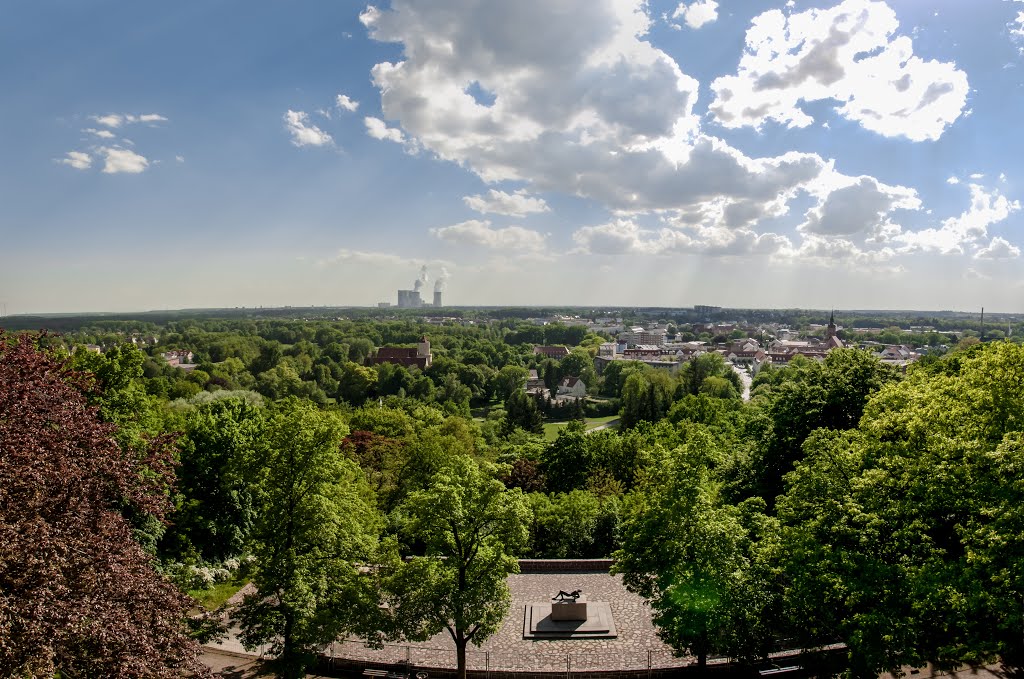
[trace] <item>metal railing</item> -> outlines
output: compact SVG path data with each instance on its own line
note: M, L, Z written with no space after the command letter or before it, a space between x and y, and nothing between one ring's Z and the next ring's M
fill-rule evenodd
M466 649L467 669L474 671L531 672L558 672L637 671L681 667L691 663L693 659L676 657L666 649L640 649L632 651L612 651L604 649L568 652L539 646L526 652ZM454 647L443 648L409 644L386 644L380 649L371 648L359 641L336 641L324 650L324 656L380 664L443 669L454 669L456 665L456 652Z

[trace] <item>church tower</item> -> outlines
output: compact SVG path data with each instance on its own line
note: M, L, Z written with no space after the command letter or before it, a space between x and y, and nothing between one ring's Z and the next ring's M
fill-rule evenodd
M834 320L834 308L831 313L826 333L826 340L837 336L837 327Z

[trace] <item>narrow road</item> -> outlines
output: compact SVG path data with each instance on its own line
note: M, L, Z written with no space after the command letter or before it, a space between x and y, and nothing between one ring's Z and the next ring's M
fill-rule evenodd
M750 390L752 379L746 370L735 365L732 365L732 369L737 373L743 386L742 398L745 402L750 400Z
M590 433L602 430L611 427L619 425L621 419L617 418L604 424L598 426L591 429L587 429L586 432Z

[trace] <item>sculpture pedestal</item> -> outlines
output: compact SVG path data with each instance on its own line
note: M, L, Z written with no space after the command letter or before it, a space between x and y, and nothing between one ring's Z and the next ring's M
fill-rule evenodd
M555 602L542 602L527 604L524 608L524 618L523 639L612 639L618 637L609 602L602 601L589 602L589 607L585 601L580 601L575 609L570 608L573 604L562 604ZM581 619L563 619L562 614L579 615L579 610L585 607L586 615Z
M586 621L588 617L587 601L585 596L580 596L576 601L558 601L552 603L550 616L552 621Z

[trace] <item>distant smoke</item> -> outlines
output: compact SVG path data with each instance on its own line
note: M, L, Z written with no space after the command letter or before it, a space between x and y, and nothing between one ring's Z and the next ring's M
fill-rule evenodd
M440 292L445 290L446 285L449 275L446 268L442 266L441 271L438 278L435 283L434 288L434 292Z
M418 291L425 286L429 281L429 276L427 270L427 268L424 264L421 268L419 277L414 284L414 289Z

